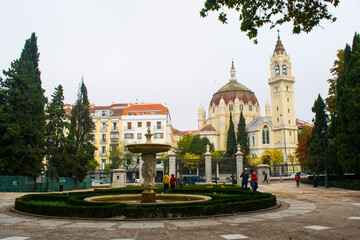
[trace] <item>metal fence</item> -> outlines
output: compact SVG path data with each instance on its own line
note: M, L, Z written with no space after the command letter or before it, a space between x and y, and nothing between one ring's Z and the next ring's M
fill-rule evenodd
M47 192L47 177L40 177L36 178L27 176L0 176L0 192ZM60 191L75 190L91 188L91 182L92 184L91 178L86 178L81 182L80 182L74 178L68 177L60 177L58 182L55 177L50 177L50 191Z

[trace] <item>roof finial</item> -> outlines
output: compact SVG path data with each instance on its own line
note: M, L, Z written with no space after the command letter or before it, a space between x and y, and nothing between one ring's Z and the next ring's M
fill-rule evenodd
M278 40L280 40L280 30L279 29L277 30L278 34Z
M236 75L235 77L236 72L234 66L234 62L232 59L232 64L230 72L231 75L230 82L236 82Z

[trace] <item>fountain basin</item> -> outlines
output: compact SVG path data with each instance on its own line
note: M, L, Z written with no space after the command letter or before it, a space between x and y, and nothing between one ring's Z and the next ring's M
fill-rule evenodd
M156 153L169 151L171 147L171 145L164 144L150 143L146 143L142 144L130 144L126 145L127 150L133 153Z
M202 195L175 194L155 194L155 202L142 202L142 194L123 194L119 195L108 195L88 197L83 200L93 202L116 203L124 203L130 205L147 204L145 205L154 204L178 204L198 202L203 202L211 200L211 197Z

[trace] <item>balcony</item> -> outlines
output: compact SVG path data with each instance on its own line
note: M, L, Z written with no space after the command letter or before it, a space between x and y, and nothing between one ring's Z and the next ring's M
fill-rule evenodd
M119 138L117 137L112 137L111 140L111 142L118 142Z

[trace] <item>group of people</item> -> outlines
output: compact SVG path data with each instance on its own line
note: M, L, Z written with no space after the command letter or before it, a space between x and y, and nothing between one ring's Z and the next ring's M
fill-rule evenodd
M257 174L252 170L254 169L250 169L250 185L253 191L256 192L258 187L258 183ZM241 189L243 190L247 190L249 175L248 171L247 173L247 168L245 168L243 172L242 172L240 176L242 179L242 184Z
M165 192L168 188L170 183L171 187L171 189L174 189L176 184L176 178L173 173L172 175L171 173L171 179L167 173L166 172L163 178L164 190Z

